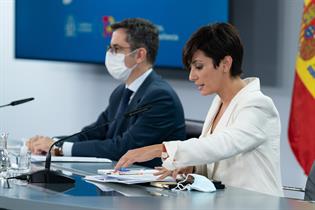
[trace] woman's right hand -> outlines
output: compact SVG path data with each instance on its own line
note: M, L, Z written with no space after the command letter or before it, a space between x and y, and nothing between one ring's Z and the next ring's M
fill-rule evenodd
M117 163L115 167L115 171L119 170L120 168L124 168L129 166L134 163L138 162L143 162L151 160L154 158L159 157L161 157L161 155L163 151L163 144L155 144L157 145L153 145L140 148L136 149L130 150L124 155L123 155Z

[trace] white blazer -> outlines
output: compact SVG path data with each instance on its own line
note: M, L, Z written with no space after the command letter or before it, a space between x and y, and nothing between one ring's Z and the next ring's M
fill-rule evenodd
M248 84L236 94L230 103L219 121L212 134L210 134L212 123L219 109L221 102L219 96L215 96L206 118L201 136L184 141L178 141L164 142L169 157L163 162L163 166L169 170L189 166L196 166L197 172L207 176L211 179L221 181L227 185L279 196L283 196L280 169L280 121L278 112L272 100L260 91L260 83L258 78L248 78L243 80Z

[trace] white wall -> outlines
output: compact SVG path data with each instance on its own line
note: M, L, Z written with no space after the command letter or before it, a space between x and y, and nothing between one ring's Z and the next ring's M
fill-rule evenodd
M9 132L12 138L28 137L37 134L53 135L60 134L69 134L77 131L83 126L95 120L99 113L107 106L109 94L118 83L107 74L103 66L87 64L43 61L14 59L14 0L0 0L0 104L4 104L16 99L35 97L35 101L16 107L10 107L0 110L0 131ZM306 180L289 147L287 139L287 128L289 113L295 62L298 44L298 36L301 19L303 0L280 0L282 7L278 10L280 26L276 32L279 36L277 47L279 60L278 67L282 80L280 85L275 88L263 87L263 91L274 99L280 113L282 122L281 151L282 176L284 185L298 186L303 187ZM186 118L190 118L203 120L211 101L211 97L201 97L193 84L187 81L179 80L168 80L176 90L184 106Z

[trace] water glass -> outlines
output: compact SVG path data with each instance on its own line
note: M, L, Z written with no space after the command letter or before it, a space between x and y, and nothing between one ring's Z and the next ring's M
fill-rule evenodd
M13 173L15 174L13 175L18 175L24 173L29 172L31 167L31 152L22 148L21 149L21 150L15 153L11 152L9 156L10 164L10 172Z
M6 177L7 173L7 169L9 168L10 163L9 158L9 154L7 150L7 144L8 134L6 133L2 133L0 136L0 178Z

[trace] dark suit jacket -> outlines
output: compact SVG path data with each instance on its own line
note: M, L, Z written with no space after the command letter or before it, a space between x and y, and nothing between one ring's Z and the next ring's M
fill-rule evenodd
M108 158L113 160L117 160L129 150L159 143L169 140L181 140L185 139L185 126L183 109L179 99L175 92L168 83L163 80L153 70L139 88L129 104L126 112L131 111L148 104L152 104L152 108L149 110L128 118L124 118L118 129L118 134L115 136L109 136L108 131L113 125L112 123L99 129L95 129L81 135L76 136L67 141L74 142L72 149L72 156L90 156ZM94 126L101 125L114 119L121 99L125 84L120 84L113 92L110 97L109 105L105 111L98 117L97 121L82 130L90 129ZM157 158L142 164L149 167L161 165L161 159Z

